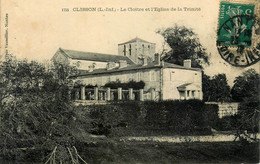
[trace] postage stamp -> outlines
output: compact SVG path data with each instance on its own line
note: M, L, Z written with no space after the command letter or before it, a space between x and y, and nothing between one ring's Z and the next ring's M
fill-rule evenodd
M259 61L260 52L259 52L260 44L257 39L258 38L256 30L259 28L259 21L256 20L260 18L257 11L256 12L257 6L257 2L256 4L252 3L253 4L234 3L225 1L221 1L220 4L218 24L217 39L217 45L219 53L223 59L229 63L234 66L238 66L245 67L253 64Z

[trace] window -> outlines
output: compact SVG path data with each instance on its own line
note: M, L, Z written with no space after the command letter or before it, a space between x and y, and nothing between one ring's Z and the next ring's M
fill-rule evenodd
M195 98L195 91L192 91L192 98Z
M126 55L126 45L124 45L124 50L123 51L125 57Z
M129 44L129 54L131 57L131 44Z
M173 81L174 81L175 71L172 71L170 74L170 80Z

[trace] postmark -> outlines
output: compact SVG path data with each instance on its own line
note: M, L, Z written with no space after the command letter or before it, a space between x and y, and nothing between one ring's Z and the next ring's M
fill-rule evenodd
M217 45L218 51L221 57L227 62L234 66L244 67L249 66L258 62L260 58L260 48L259 37L256 32L257 28L256 26L258 22L256 20L258 15L255 14L256 4L251 4L233 3L222 1L220 4L218 32L217 33Z

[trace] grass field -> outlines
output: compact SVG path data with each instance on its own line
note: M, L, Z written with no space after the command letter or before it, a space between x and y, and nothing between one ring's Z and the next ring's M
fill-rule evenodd
M259 163L259 143L244 144L240 142L229 142L207 143L169 143L147 142L138 142L134 141L128 142L107 142L99 142L95 144L81 145L80 153L85 160L89 163L129 163L154 164L163 163L167 164L176 163Z
M133 141L121 142L117 140L104 138L88 143L78 143L75 145L81 157L89 164L161 164L184 163L254 163L259 163L259 143L226 142L214 142L174 143L163 142L143 141ZM36 152L26 157L23 161L19 161L10 159L6 160L0 159L0 163L7 164L14 164L18 163L25 164L43 163L47 160L35 160L38 162L33 162L29 159L33 157L31 155L37 155L37 152ZM42 150L38 150L38 154L39 152Z

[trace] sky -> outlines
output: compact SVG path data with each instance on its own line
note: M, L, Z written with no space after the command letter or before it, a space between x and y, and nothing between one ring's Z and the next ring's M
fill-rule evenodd
M231 66L222 59L217 51L216 44L216 33L218 24L219 0L144 0L54 0L0 0L1 4L1 55L7 50L19 58L26 58L41 61L50 60L59 47L68 49L91 52L95 52L118 55L117 44L122 43L137 37L151 42L156 43L156 52L160 52L162 48L163 38L158 34L156 34L156 30L173 26L174 24L183 25L192 29L198 36L202 45L206 48L208 53L211 54L210 61L210 66L205 68L205 72L209 75L213 76L219 73L224 73L227 75L229 84L232 84L234 78L249 68L253 68L259 71L259 63L249 67L241 68ZM154 7L163 8L176 8L176 11L120 11L121 9L126 8L150 9ZM97 8L101 7L102 9L109 8L113 8L119 11L73 11L73 8L90 8ZM184 7L191 8L199 8L201 11L184 11ZM8 34L8 47L5 48L6 42L5 35L7 30ZM62 11L63 8L68 8L69 12ZM6 23L8 19L8 27L5 27ZM178 11L179 7L183 11Z

